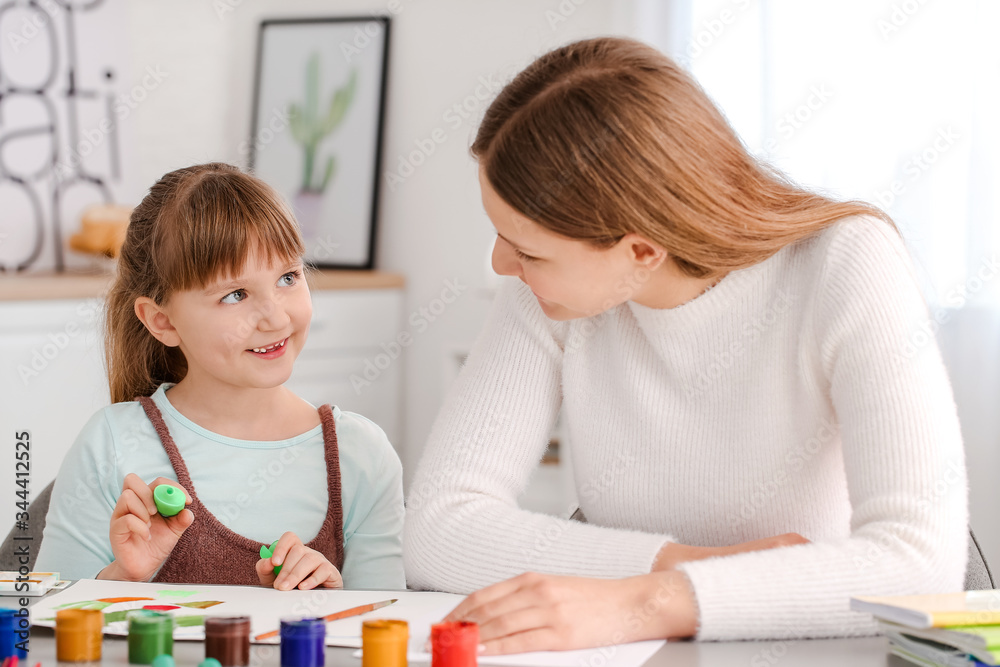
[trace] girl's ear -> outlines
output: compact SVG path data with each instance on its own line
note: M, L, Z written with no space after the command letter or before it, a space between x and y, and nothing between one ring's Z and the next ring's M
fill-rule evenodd
M629 255L629 259L651 271L655 270L660 267L667 258L667 251L659 245L636 233L628 233L621 240Z
M149 332L159 341L169 347L177 347L180 343L179 335L171 323L168 315L163 308L147 297L138 297L135 302L134 309L138 318Z

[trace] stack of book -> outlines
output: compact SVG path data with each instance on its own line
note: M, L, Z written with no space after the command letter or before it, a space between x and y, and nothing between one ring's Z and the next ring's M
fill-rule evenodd
M968 667L975 665L1000 665L1000 589L946 594L879 597L856 597L851 599L851 608L856 611L870 613L876 618L884 634L888 637L891 652L918 665Z

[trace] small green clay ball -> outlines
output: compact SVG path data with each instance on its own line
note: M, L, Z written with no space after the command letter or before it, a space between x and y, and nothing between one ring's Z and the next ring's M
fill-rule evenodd
M171 655L167 654L162 654L155 657L151 663L151 667L175 667L175 660Z

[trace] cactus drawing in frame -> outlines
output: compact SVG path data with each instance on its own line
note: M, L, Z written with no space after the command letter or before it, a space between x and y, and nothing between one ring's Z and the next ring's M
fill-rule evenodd
M303 148L302 180L294 201L294 205L303 234L308 238L312 236L319 223L323 195L336 174L337 164L336 155L327 155L321 170L317 170L318 150L322 142L338 128L344 119L354 99L357 83L357 70L352 68L347 82L331 94L328 105L320 107L320 59L318 53L313 53L306 62L305 97L301 104L292 102L289 106L289 125L293 139Z

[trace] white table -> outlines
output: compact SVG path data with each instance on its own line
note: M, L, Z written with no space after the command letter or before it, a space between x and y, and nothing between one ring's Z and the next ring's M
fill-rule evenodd
M889 654L885 636L853 639L792 640L754 642L669 642L646 663L647 667L906 667L909 663ZM56 667L54 631L48 628L33 627L31 637L28 667L41 661L43 667ZM126 638L105 637L101 664L111 667L128 667ZM174 644L174 656L178 667L195 667L204 657L204 644L200 642L181 641ZM251 645L251 667L278 667L280 663L278 647L270 645ZM326 667L360 667L360 660L353 657L354 649L326 647ZM0 607L16 608L17 599L12 597L0 597ZM615 665L613 655L606 662L592 667L609 667Z

